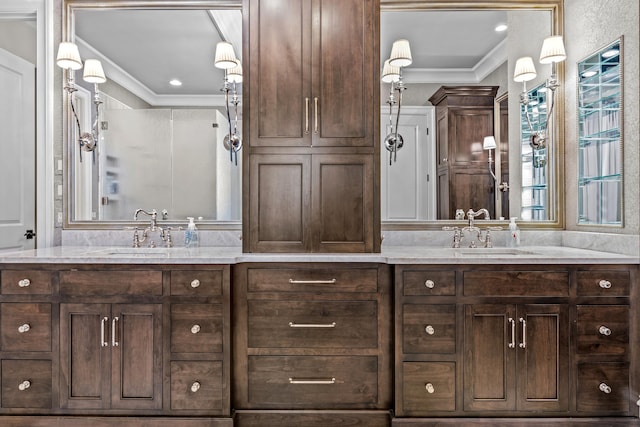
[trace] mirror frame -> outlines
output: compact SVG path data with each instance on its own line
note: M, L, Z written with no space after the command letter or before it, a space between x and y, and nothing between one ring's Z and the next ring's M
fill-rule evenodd
M62 41L74 41L75 11L85 9L167 9L242 9L243 0L115 0L106 2L91 0L64 0L62 23ZM74 123L69 104L69 94L63 90L65 82L65 73L61 73L62 77L54 89L62 93L63 111L63 175L63 216L64 220L63 229L106 230L120 230L127 227L140 225L132 220L114 220L110 221L88 220L73 220L71 216L73 209L73 202L71 198L75 176L71 166L72 152L75 146L69 140L69 131ZM241 221L210 221L198 222L198 229L209 230L242 231ZM169 220L163 221L163 225L173 227L184 226L184 221Z
M380 0L380 10L496 10L544 10L551 11L553 34L563 34L564 20L563 0L500 0L471 2L460 0ZM241 9L244 0L117 0L106 2L97 2L89 0L64 0L62 23L62 40L74 41L74 10L95 8L130 9L152 8L159 9L185 8L190 9L215 8L228 8ZM64 74L55 89L63 93L63 127L62 131L64 147L63 154L63 197L65 201L63 205L63 229L91 229L96 230L119 229L136 224L132 221L76 221L71 219L72 205L71 197L74 175L69 161L73 145L68 142L70 128L72 121L67 92L63 91ZM522 228L545 229L563 229L565 223L564 204L564 126L564 83L556 92L557 96L553 128L556 157L554 164L555 182L556 190L554 194L556 218L550 221L521 222ZM456 224L452 219L415 222L402 222L382 221L382 230L441 230L443 226ZM204 221L198 227L205 230L232 230L237 231L242 229L241 221L226 222ZM560 81L565 82L565 63L560 63L557 70ZM180 225L167 220L167 225ZM496 226L503 222L497 221Z
M440 10L534 10L547 11L551 13L553 34L563 35L564 17L563 0L494 0L490 1L438 0L380 0L381 11L417 11ZM565 62L558 63L557 72L561 85L556 92L556 104L554 108L552 133L553 137L554 155L553 171L555 192L551 202L555 212L555 219L544 221L523 221L518 223L521 228L532 229L563 229L565 225L564 200L564 148L565 82ZM382 221L382 231L401 230L441 230L444 226L456 226L460 221L448 220L431 220L433 221L406 222ZM506 227L509 221L492 221L493 224Z

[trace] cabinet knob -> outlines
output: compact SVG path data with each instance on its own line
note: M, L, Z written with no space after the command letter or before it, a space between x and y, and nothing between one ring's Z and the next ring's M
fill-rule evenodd
M195 289L196 287L197 289L200 285L201 284L199 279L195 279L191 281L190 286Z
M429 335L433 335L435 332L435 330L433 326L431 325L427 325L425 328L425 332Z
M432 280L429 279L425 281L425 287L429 289L433 289L435 286L435 282Z
M23 333L27 332L31 329L29 324L26 323L18 327L18 329L19 333Z
M31 384L32 383L28 380L26 380L24 381L18 385L18 389L21 391L25 391L26 389L30 388Z
M611 335L612 331L607 327L603 325L599 327L598 332L602 335L607 336Z
M599 281L599 287L603 289L610 289L612 286L611 282L603 279Z
M196 334L200 332L201 328L198 324L196 324L191 327L191 332L192 334Z
M25 278L18 281L18 286L22 288L27 287L31 284L30 279L26 278Z
M200 382L196 381L194 381L190 388L191 392L195 393L196 392L200 389L201 385Z
M426 391L430 394L433 394L435 391L434 385L431 383L426 383L425 386Z
M611 387L606 384L607 383L602 382L599 386L599 390L606 394L610 394L612 390Z

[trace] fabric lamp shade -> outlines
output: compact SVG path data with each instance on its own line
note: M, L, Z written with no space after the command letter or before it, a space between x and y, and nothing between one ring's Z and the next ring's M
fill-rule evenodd
M495 138L493 137L495 136L487 136L484 138L483 145L483 149L486 150L494 149L497 147Z
M91 83L98 84L106 82L106 78L100 61L96 59L86 59L84 69L83 78L86 82Z
M243 80L243 69L241 64L240 61L237 61L236 66L227 70L227 78L229 82L236 83L241 83Z
M400 68L392 65L390 65L390 61L388 58L384 63L383 70L381 78L382 82L387 83L395 82L399 81L400 77Z
M76 44L69 42L61 42L59 45L56 62L58 66L64 69L68 69L77 70L81 69L83 65L80 56L78 48Z
M515 82L524 82L529 81L534 79L537 75L533 61L532 57L520 57L516 62L513 78Z
M237 61L235 53L233 47L231 43L222 41L217 44L216 48L214 65L218 68L223 69L228 69L236 67Z
M401 39L394 42L392 46L392 49L389 61L390 65L397 67L404 67L412 64L412 58L409 41L405 39Z
M566 59L566 54L562 36L552 36L546 38L543 43L540 55L540 63L545 64L561 62Z

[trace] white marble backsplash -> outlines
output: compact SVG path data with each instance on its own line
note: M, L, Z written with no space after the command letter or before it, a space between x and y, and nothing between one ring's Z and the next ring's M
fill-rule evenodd
M131 247L133 244L133 230L62 230L62 246L118 246ZM199 236L200 246L205 247L238 247L242 246L241 235L241 231L215 230L199 230ZM171 234L174 247L180 247L184 246L184 230L175 230ZM157 234L152 235L151 239L155 241L157 247L165 246ZM141 246L148 246L148 242L144 242Z

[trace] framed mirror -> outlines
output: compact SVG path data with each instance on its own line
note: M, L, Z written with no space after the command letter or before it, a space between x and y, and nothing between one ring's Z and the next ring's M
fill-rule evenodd
M564 215L559 207L563 205L563 118L564 112L563 67L559 64L557 72L561 86L555 91L555 105L551 113L548 132L550 143L545 152L545 191L532 191L532 175L525 164L532 155L531 149L522 145L523 133L520 98L522 84L513 81L516 60L524 55L534 57L538 70L537 77L527 84L529 88L543 86L551 73L551 67L537 63L543 41L548 36L561 33L563 14L562 1L520 2L516 1L440 2L419 2L396 0L381 0L381 62L388 58L393 42L398 39L409 39L414 63L402 69L404 85L402 108L408 110L407 120L415 120L412 108L430 108L429 98L443 87L450 91L478 87L496 87L495 104L482 107L492 111L493 127L484 131L487 135L475 135L475 150L467 156L471 160L461 167L467 173L474 168L474 177L461 182L487 181L483 191L492 191L483 203L491 206L454 206L463 210L489 208L492 218L516 216L524 227L559 228L564 227ZM394 154L399 160L406 152L410 167L403 166L395 172L393 163L389 167L389 156L382 143L381 167L400 184L387 185L387 195L394 187L412 209L430 205L438 206L440 195L442 163L436 153L437 134L445 131L438 126L437 105L422 126L434 125L427 130L409 122L410 130L408 150L400 149ZM448 209L447 215L438 215L439 208L420 210L414 217L407 215L403 218L385 216L385 199L394 200L393 196L382 197L383 213L383 230L439 229L453 221L455 209ZM390 84L381 83L381 137L384 138L390 115L386 102ZM425 156L417 156L411 142L414 134L425 136L425 151L434 155L423 165L415 164ZM495 136L499 149L483 150L482 136ZM398 177L405 171L426 180L426 185L410 177ZM533 214L533 204L541 201L544 197L544 208ZM450 175L448 188L453 195L458 190ZM507 29L501 33L495 31L496 24L506 24ZM406 198L418 193L417 202ZM469 191L467 183L459 191ZM424 169L428 171L417 174L412 172ZM402 113L398 128L402 126ZM426 189L420 193L417 187Z
M623 112L622 106L623 56L623 41L621 37L578 63L578 172L578 225L599 225L622 226L623 201L622 197L623 179L623 142L622 138Z
M135 209L156 210L159 218L171 222L185 223L187 217L195 217L203 228L239 229L241 216L241 156L232 157L225 144L231 128L242 131L242 82L228 83L227 73L213 65L217 44L222 41L229 41L240 61L242 52L242 14L240 1L116 1L96 7L95 2L67 0L66 5L66 40L76 43L85 68L74 72L74 91L66 94L66 138L68 142L65 154L68 227L93 228L120 227L132 221ZM106 81L95 84L85 80L90 58L100 60ZM85 133L96 135L95 148L79 141L79 136Z

